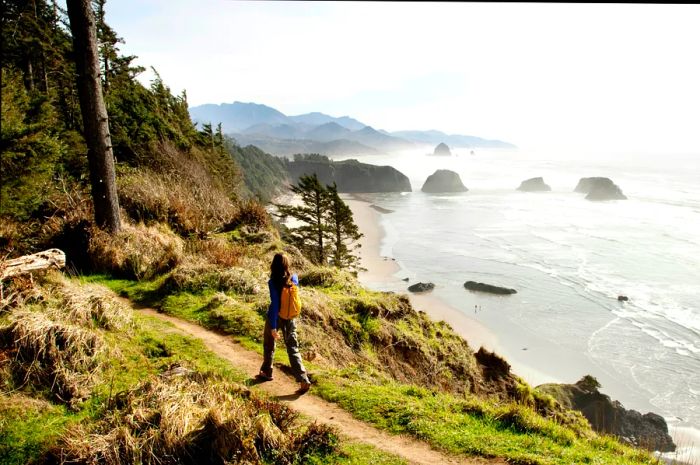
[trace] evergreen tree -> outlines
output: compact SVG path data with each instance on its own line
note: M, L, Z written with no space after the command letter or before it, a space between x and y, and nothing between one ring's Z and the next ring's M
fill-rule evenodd
M356 242L363 236L359 231L354 221L352 211L340 197L335 184L324 187L319 181L316 174L301 176L297 185L292 186L291 190L300 196L302 204L298 206L288 205L276 205L279 211L279 216L293 218L303 224L290 230L291 241L311 258L314 263L324 265L331 264L336 267L359 270L359 258L352 253L360 246Z
M289 205L276 205L279 211L279 216L286 217L291 217L303 223L302 225L291 230L291 241L310 257L315 264L327 265L327 246L325 242L329 230L326 222L326 218L329 207L329 202L327 190L322 185L315 174L301 176L297 185L292 186L291 190L301 197L302 205L297 206Z
M359 231L357 226L354 221L352 211L340 197L338 193L336 183L327 186L328 203L329 205L326 218L330 234L331 244L331 263L336 267L340 268L359 269L359 258L352 253L356 249L361 245L356 243L363 235Z
M83 118L85 138L88 146L88 156L95 220L98 226L112 232L118 232L121 228L121 224L116 186L114 157L110 137L107 112L103 97L99 63L94 13L89 0L67 0L68 12L73 40L76 63L78 91L81 111Z

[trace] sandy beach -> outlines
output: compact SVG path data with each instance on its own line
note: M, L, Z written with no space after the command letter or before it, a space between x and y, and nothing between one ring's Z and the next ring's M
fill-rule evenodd
M407 288L411 283L403 282L397 274L400 270L399 265L390 257L381 256L381 243L384 233L380 222L382 215L391 214L391 211L377 207L360 195L346 195L344 199L353 212L355 222L360 230L364 235L360 241L359 255L361 260L361 264L366 270L359 273L358 278L361 283L369 288L390 286ZM470 318L460 311L428 293L416 294L406 291L414 308L424 311L434 320L447 322L459 334L466 339L475 350L482 346L489 350L499 352L498 340L496 335L479 322Z
M391 215L391 211L374 205L360 194L344 194L343 199L352 210L355 222L363 235L360 241L361 246L359 250L361 266L366 269L358 274L359 282L371 289L404 289L415 309L423 311L436 321L445 321L477 351L481 347L501 355L510 363L514 373L526 380L529 384L536 385L545 382L567 382L560 380L554 380L533 367L513 362L508 353L499 343L498 336L477 320L471 318L465 313L429 293L411 293L407 289L411 282L404 282L399 274L401 268L392 257L381 256L381 248L384 232L381 222L381 215Z
M355 221L359 229L364 235L361 239L359 253L361 264L366 270L359 273L358 278L361 283L371 289L404 289L415 309L424 311L434 320L447 322L457 333L466 339L475 351L482 346L503 356L511 365L513 372L534 386L546 382L572 382L572 380L554 380L534 367L515 362L508 352L499 342L498 336L482 324L458 309L451 306L429 292L417 294L411 293L407 289L411 283L401 280L404 276L398 263L392 257L382 256L382 241L385 233L381 223L382 215L391 215L391 211L374 205L360 194L344 194L343 199L353 212ZM665 458L678 464L691 463L698 463L698 452L694 444L698 443L698 431L691 428L678 428L671 425L670 432L679 448L677 454L666 454Z

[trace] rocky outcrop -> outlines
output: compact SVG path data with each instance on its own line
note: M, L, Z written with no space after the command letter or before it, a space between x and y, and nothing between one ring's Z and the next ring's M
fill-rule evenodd
M622 193L621 189L608 178L602 177L591 177L587 178L581 178L574 191L587 194L585 198L589 200L599 201L604 200L622 200L628 198Z
M420 282L415 284L408 287L408 290L412 292L425 292L434 289L435 285L432 283L424 283Z
M293 161L287 161L285 165L292 181L296 184L302 175L315 173L322 184L330 185L335 182L339 192L344 193L408 192L412 190L409 179L402 173L390 166L381 166L362 163L356 160L333 161L323 156L318 155L314 156L298 157Z
M434 150L433 155L440 156L451 156L452 154L450 149L449 146L444 143L441 143L436 146Z
M464 287L469 290L476 291L484 292L503 295L514 294L518 292L513 289L491 285L472 281L468 281L464 283Z
M536 177L521 182L521 185L517 189L517 190L526 192L530 192L551 191L550 186L544 183L543 177Z
M427 193L442 193L465 192L469 190L464 186L458 174L455 172L448 170L438 170L427 178L421 190Z
M609 396L603 394L599 391L600 385L594 377L587 375L574 384L547 384L536 387L540 391L551 395L561 404L567 408L580 411L588 420L595 431L617 436L624 442L638 447L665 452L674 451L676 447L668 433L668 428L664 419L659 415L652 413L642 414L634 410L626 410L620 402L611 400Z

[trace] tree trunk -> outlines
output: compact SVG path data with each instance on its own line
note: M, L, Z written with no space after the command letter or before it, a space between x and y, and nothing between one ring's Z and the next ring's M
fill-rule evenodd
M92 195L95 213L95 221L99 227L112 232L120 231L121 226L115 176L115 168L108 122L108 117L103 97L96 36L95 19L90 0L66 0L77 70L77 84L87 146Z

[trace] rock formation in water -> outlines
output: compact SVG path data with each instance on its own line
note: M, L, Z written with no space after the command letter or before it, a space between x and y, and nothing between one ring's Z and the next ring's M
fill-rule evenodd
M305 174L316 174L319 180L323 184L329 185L335 182L339 192L344 193L408 192L412 190L409 179L402 173L390 166L381 166L362 163L356 160L333 161L324 156L317 155L313 156L297 156L294 161L287 161L285 165L293 183L297 183L300 177Z
M544 183L543 177L536 177L521 182L521 185L516 190L528 192L551 191L550 186Z
M434 150L433 155L440 156L451 156L452 154L450 149L449 146L444 143L441 143L436 146Z
M448 170L438 170L427 178L421 190L427 193L442 193L465 192L469 190L464 186L458 174L455 172Z
M408 287L408 290L412 292L425 292L434 289L435 285L432 283L424 283L420 282L415 284Z
M618 200L627 199L618 186L613 183L613 181L608 178L602 177L590 177L588 178L581 178L574 191L587 194L585 198L589 200L599 201L602 200Z
M468 281L464 283L464 287L469 290L476 291L505 295L518 293L513 289L491 285L472 281Z
M642 414L634 410L626 410L620 402L611 400L609 396L601 393L598 389L600 385L594 377L587 375L574 384L546 384L536 387L540 391L551 395L561 404L567 408L580 411L588 420L595 431L614 435L618 437L624 442L638 447L665 452L674 451L676 447L668 433L668 426L662 417L653 413Z

